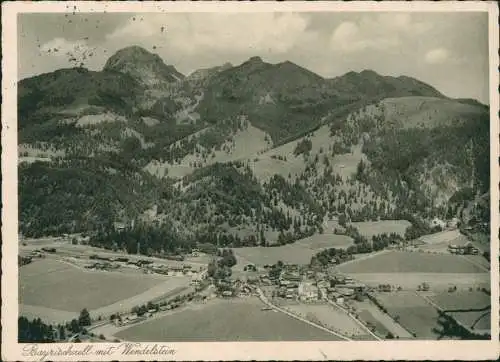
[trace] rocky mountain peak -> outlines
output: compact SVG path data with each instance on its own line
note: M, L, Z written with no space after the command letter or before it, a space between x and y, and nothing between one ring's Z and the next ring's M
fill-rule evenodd
M153 86L180 81L185 77L180 73L172 65L166 65L160 56L138 46L131 46L119 50L108 59L103 69L105 71L115 71L127 74L139 81L142 85Z

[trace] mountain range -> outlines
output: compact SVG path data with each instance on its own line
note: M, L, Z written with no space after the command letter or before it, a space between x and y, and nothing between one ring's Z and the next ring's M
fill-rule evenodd
M467 209L467 224L490 220L487 208L476 206L475 200L489 196L489 108L474 100L448 98L431 86L413 78L382 76L369 69L327 79L291 62L270 64L255 56L239 65L225 64L183 75L157 55L137 46L121 49L110 57L101 72L81 68L63 69L22 80L18 85L20 228L23 233L34 236L84 231L105 233L117 221L137 221L149 227L169 227L172 238L233 246L282 243L323 231L329 220L345 217L353 221L401 218L426 220L458 218Z

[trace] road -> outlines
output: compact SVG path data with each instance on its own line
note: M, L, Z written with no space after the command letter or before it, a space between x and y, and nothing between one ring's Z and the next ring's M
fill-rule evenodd
M274 310L284 313L291 317L301 321L322 330L336 336L337 337L343 339L341 340L353 341L353 340L347 337L337 333L331 330L320 325L298 316L285 310L281 308L276 306L270 302L269 301L260 288L257 288L257 291L262 302L266 304L266 305Z
M366 326L360 321L356 318L346 309L334 302L329 299L325 299L329 304L342 310L352 319L365 331L377 340L381 341L384 339L382 339L376 335Z

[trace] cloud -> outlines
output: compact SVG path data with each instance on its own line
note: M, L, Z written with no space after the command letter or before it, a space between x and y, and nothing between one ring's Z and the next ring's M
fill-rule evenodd
M346 21L341 23L334 31L331 37L330 45L334 49L338 49L347 53L356 52L371 49L383 50L388 48L397 46L399 43L399 38L392 36L383 36L379 34L373 33L370 34L353 22Z
M69 52L83 52L88 50L89 48L85 41L81 40L75 41L70 41L64 38L55 38L40 46L40 50L42 53L51 54L55 56L65 56Z
M331 36L330 44L333 49L337 49L346 53L350 53L368 50L385 50L400 47L405 38L413 37L424 33L431 28L427 23L420 21L416 21L411 14L405 13L383 13L362 17L358 22L350 21L344 21L335 28Z
M96 48L89 46L85 40L79 40L73 41L58 37L47 42L40 46L40 52L42 57L49 57L52 59L56 58L58 63L67 66L86 66L91 59L96 53Z
M444 48L438 48L430 50L426 53L424 59L426 63L433 64L440 64L446 62L450 57L449 52Z
M124 25L114 30L107 38L111 41L131 44L144 42L188 55L209 51L256 54L271 50L276 53L285 53L306 37L313 38L314 34L306 30L309 22L302 15L295 13L266 13L252 14L230 13L194 13L190 14L166 14L144 15L141 22L138 16L131 17Z

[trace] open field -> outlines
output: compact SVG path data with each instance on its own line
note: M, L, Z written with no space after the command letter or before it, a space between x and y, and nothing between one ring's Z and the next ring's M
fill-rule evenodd
M415 338L424 339L436 339L439 335L432 328L439 328L438 322L439 314L436 308L432 306L423 298L412 292L396 292L394 293L375 293L375 296L379 303L383 305L389 315L408 331L414 334Z
M85 307L94 315L113 313L120 310L128 310L137 304L141 304L168 293L173 290L189 284L189 277L169 277L147 274L96 271L92 271L76 267L70 264L47 258L22 267L20 271L19 302L28 305L27 310L33 306L47 308L69 312L78 312Z
M233 249L235 254L239 261L237 262L248 263L252 263L258 266L271 265L281 260L285 263L298 264L308 264L315 253L313 250L293 244L290 244L278 247L253 247L237 248Z
M360 234L371 240L372 236L381 234L385 233L389 234L391 233L395 233L403 237L405 233L407 227L412 224L406 220L383 220L381 221L355 222L350 224L359 230Z
M430 285L431 290L445 291L450 287L457 286L458 289L469 289L469 287L484 287L488 288L490 283L490 275L486 273L403 273L355 273L349 274L353 279L372 287L376 287L381 284L389 284L397 286L401 286L404 290L417 290L418 286L425 282Z
M340 340L337 337L277 311L262 311L263 304L256 298L220 300L213 300L204 305L191 306L167 316L162 317L133 326L116 334L118 338L133 341L156 341L160 342L179 341L274 341Z
M375 339L359 326L345 311L326 303L316 304L308 304L297 302L285 302L281 307L314 323L319 324L350 338L366 340L372 340Z
M484 311L482 312L454 312L446 313L451 316L461 324L469 328L473 331L481 334L486 333L491 334L491 311Z
M472 291L458 291L449 293L447 292L436 294L429 298L441 308L446 311L460 310L481 309L485 309L491 305L491 297L485 293L481 291L474 290Z
M375 327L375 333L384 339L390 331L393 334L395 338L404 339L410 339L414 337L404 328L393 320L389 315L382 312L378 307L368 300L365 300L361 302L357 301L353 302L355 307L356 307L359 318L363 323L368 324Z
M480 333L491 333L491 312L490 308L491 304L491 297L482 291L472 290L474 291L462 291L449 293L445 292L429 296L429 299L434 303L464 326Z
M344 265L339 266L340 271L346 273L485 273L484 269L474 264L464 257L458 255L436 254L415 252L399 251L389 251L391 252L381 253L370 258L351 262Z
M322 249L334 247L337 248L346 248L354 243L352 238L343 235L325 234L319 234L299 240L292 244L288 244L283 246L269 247L251 247L237 248L233 249L237 257L243 263L251 263L262 266L267 264L271 265L280 260L285 263L298 264L308 264L312 256Z

